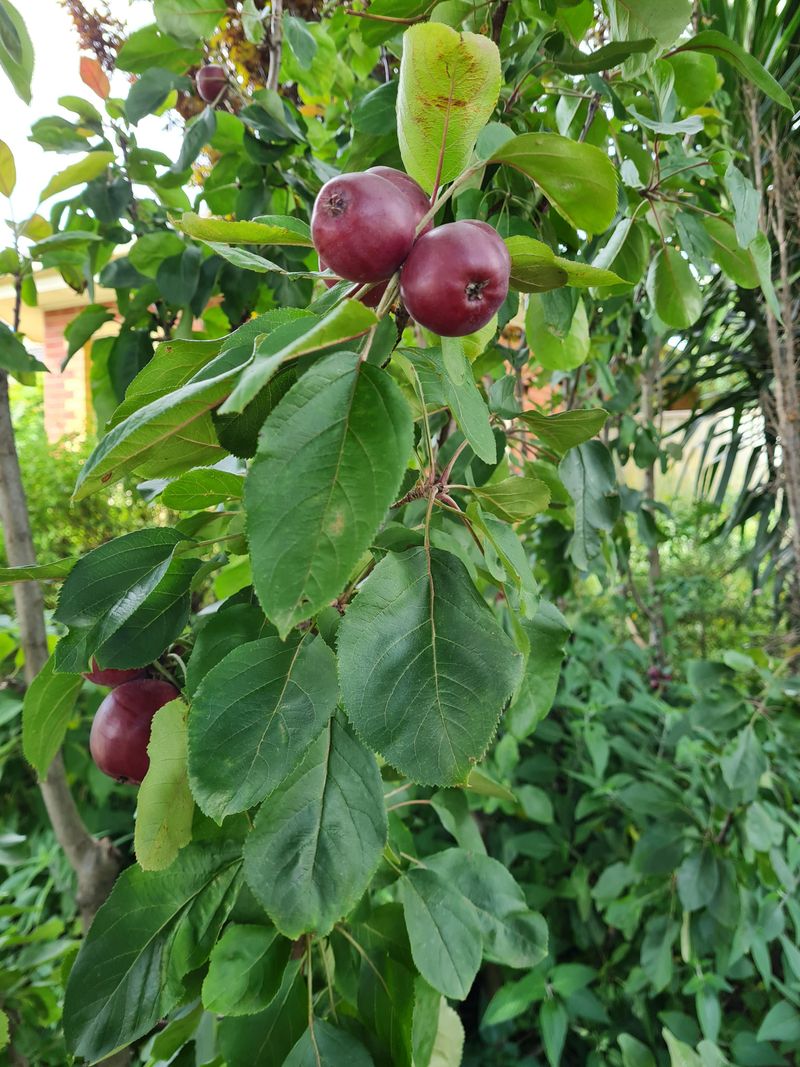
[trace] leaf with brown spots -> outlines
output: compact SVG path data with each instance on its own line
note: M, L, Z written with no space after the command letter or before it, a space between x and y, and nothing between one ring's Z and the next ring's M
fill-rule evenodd
M443 140L445 144L441 181L447 182L455 178L466 166L478 135L491 116L498 99L501 81L500 57L497 47L488 37L467 32L460 34L450 27L439 23L426 23L411 27L404 35L397 105L398 135L405 170L429 191L433 189Z

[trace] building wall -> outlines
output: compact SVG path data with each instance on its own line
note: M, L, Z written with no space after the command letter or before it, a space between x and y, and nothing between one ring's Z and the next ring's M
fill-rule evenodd
M48 366L50 373L44 376L44 413L45 431L49 441L56 441L66 435L76 434L83 435L88 431L92 414L89 374L89 361L83 349L76 352L63 372L60 367L67 353L67 343L64 337L65 328L81 309L79 306L44 311L44 343L43 362Z

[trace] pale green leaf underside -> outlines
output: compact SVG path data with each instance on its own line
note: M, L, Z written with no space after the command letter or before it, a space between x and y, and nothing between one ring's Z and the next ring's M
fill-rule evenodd
M468 32L460 33L445 24L432 22L413 26L404 33L397 105L398 137L405 170L430 192L434 186L445 127L446 141L441 176L441 182L448 182L457 177L467 164L477 136L491 116L498 98L501 81L500 57L497 47L489 37Z
M522 669L522 658L476 591L462 562L447 553L418 547L400 555L387 555L378 565L348 609L339 631L340 685L347 714L360 736L403 773L424 784L453 785L465 782L473 765L482 758L494 733L503 706L515 688Z
M138 792L134 844L138 864L145 870L163 870L173 862L178 853L191 839L194 804L189 788L187 766L187 708L182 700L174 700L158 709L153 719L148 750L150 765Z

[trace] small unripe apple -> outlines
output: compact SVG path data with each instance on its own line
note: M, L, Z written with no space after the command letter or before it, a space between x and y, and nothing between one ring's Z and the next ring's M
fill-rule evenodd
M411 317L424 327L441 336L462 336L472 333L487 324L503 303L508 292L511 260L504 241L490 225L476 220L463 220L438 227L418 239L404 264L401 274L401 297Z
M93 656L91 663L91 668L90 672L84 672L83 677L97 685L112 688L141 677L145 674L144 668L122 669L101 669Z
M220 65L210 64L201 68L197 73L195 79L196 88L199 96L205 103L213 103L228 85L228 80L226 72Z
M430 199L418 182L409 175L395 168L384 166L376 166L369 169L366 173L376 174L390 182L408 198L417 213L417 225L430 209L431 205ZM432 217L421 231L420 236L434 227Z
M378 175L362 172L341 175L327 182L319 192L314 205L311 222L312 239L317 252L337 275L350 281L369 282L387 280L403 263L412 247L418 216L409 199L390 182Z
M102 772L118 781L139 784L144 778L149 766L147 747L150 737L152 718L159 708L180 696L178 690L166 681L155 679L139 679L124 683L111 691L99 706L92 724L90 736L90 750L93 760Z
M362 295L358 296L358 300L368 307L373 308L377 307L387 288L388 282L384 282L375 285ZM330 289L343 279L333 277L323 278L325 286ZM328 270L328 266L320 255L319 260L319 267L320 271ZM355 289L355 283L351 288Z

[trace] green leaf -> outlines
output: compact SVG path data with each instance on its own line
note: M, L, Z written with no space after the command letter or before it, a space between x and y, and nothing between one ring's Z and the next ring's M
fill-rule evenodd
M314 1019L313 1040L310 1030L306 1031L296 1044L284 1062L282 1067L374 1067L374 1061L364 1046L346 1031L338 1029L319 1019Z
M400 894L414 962L420 973L431 986L450 999L464 1000L468 994L480 965L482 952L482 935L475 908L462 893L454 893L445 879L433 870L413 867L400 882Z
M283 18L283 25L286 42L303 70L309 70L316 55L318 47L316 40L308 28L304 20L295 16L285 14Z
M83 680L80 674L54 673L54 657L50 656L25 693L22 713L23 751L26 758L36 771L39 778L44 780L51 763L61 746L67 730Z
M5 1011L0 1011L0 1051L1 1051L8 1046L10 1038L10 1032L8 1016Z
M728 165L724 178L725 187L731 200L734 211L734 226L739 246L743 249L747 249L758 235L760 198L751 180L742 173L731 160Z
M398 491L412 445L412 416L399 388L383 370L362 361L356 353L339 352L315 363L293 386L269 416L261 432L259 451L246 479L245 500L255 588L266 613L281 634L327 605L341 592L370 543Z
M782 322L782 314L780 305L773 285L771 272L772 250L768 239L763 232L759 232L754 240L750 243L749 249L758 272L762 291L769 306L778 321Z
M183 73L187 68L200 64L202 56L199 48L185 48L174 38L162 33L156 25L148 25L132 32L127 36L116 56L115 67L121 70L141 74L155 66L166 68L178 73Z
M582 444L596 436L602 428L608 418L608 412L601 408L577 409L560 412L548 416L534 411L525 411L516 416L517 421L521 421L544 443L558 452L563 453L576 446Z
M65 578L70 572L78 560L78 557L70 557L47 564L13 567L0 567L0 585L31 580L59 580Z
M148 752L150 759L149 767L138 793L134 845L137 861L142 869L153 871L163 870L171 865L180 850L191 841L194 805L188 782L187 761L187 708L183 700L174 700L158 709L152 721Z
M680 899L684 909L688 912L696 911L709 905L715 896L719 883L719 867L712 849L705 847L692 853L684 859L677 871L677 886Z
M153 66L144 71L131 88L125 103L125 112L129 122L135 126L144 117L157 111L165 101L172 90L177 88L188 89L192 86L189 79L168 69L157 66Z
M618 1035L617 1039L622 1055L622 1067L657 1067L655 1059L647 1047L631 1035L624 1032Z
M124 401L116 408L109 424L112 428L132 414L152 402L168 395L189 382L205 368L220 351L220 341L171 339L158 345L152 358L133 379L127 388ZM237 334L232 334L229 338L235 338Z
M194 696L189 723L189 747L192 790L202 810L219 821L230 813L247 810L273 791L294 768L323 729L335 710L338 693L335 655L322 640L295 633L284 643L274 635L236 647L205 675Z
M246 643L259 639L269 626L260 609L255 603L241 603L227 601L214 614L201 619L194 645L187 669L185 689L189 696L193 695L202 679L233 650Z
M309 353L358 337L377 324L377 318L373 311L356 300L344 300L320 319L310 314L285 325L257 340L253 362L245 370L231 395L220 409L222 414L242 411L268 383L283 363Z
M550 491L544 482L525 471L521 476L515 475L496 482L491 482L471 489L472 494L480 500L481 506L506 522L513 523L524 521L547 509L550 501Z
M147 233L138 238L131 248L128 257L130 262L139 273L147 277L155 279L161 265L165 259L181 255L186 247L181 238L172 231L164 229Z
M647 278L647 291L658 315L665 324L677 328L686 328L692 325L700 316L703 306L702 294L698 284L692 273L688 262L675 247L668 245L660 249L653 260Z
M306 983L299 960L290 962L285 970L280 989L264 1011L245 1017L222 1019L219 1025L219 1044L227 1067L283 1067L286 1057L307 1026L308 1016Z
M186 126L183 140L177 160L170 166L170 173L180 174L193 164L202 150L214 137L217 125L216 114L212 106L208 106Z
M441 183L449 182L459 175L466 166L478 135L491 116L498 99L501 81L500 56L496 45L488 37L468 32L460 33L440 23L423 23L410 27L404 34L397 103L398 138L405 170L429 192L434 188L443 139L445 143L441 173Z
M562 482L574 503L574 534L569 552L575 565L582 570L588 570L593 560L601 553L600 531L609 531L616 520L618 511L617 480L612 459L608 450L600 441L590 441L569 451L557 469Z
M45 365L29 353L20 339L5 323L0 322L0 367L16 375L27 374L48 369Z
M641 950L641 965L651 984L655 993L659 993L669 985L673 973L672 949L680 929L679 924L665 916L654 916L647 924Z
M441 342L442 358L442 379L446 401L459 428L466 438L475 454L486 463L491 465L497 463L497 444L491 427L488 408L476 385L471 366L467 359L461 339L443 337Z
M538 611L532 620L520 619L520 624L528 639L530 646L522 682L508 711L506 718L506 729L520 740L531 735L550 710L555 698L567 641L571 634L570 626L559 610L547 601L541 601Z
M187 235L201 240L229 244L285 245L304 247L312 247L309 227L304 221L288 216L266 216L259 220L237 222L214 218L203 218L188 211L174 221L174 225Z
M192 511L205 509L229 501L239 500L243 497L244 479L242 475L212 468L198 468L187 472L166 486L160 498L164 506L179 511Z
M143 666L153 661L180 632L188 618L190 581L200 561L174 557L175 548L184 538L176 529L144 529L120 536L93 550L76 563L63 585L54 618L70 630L59 642L55 654L56 671L78 673L87 669L94 654L101 665L125 668Z
M718 77L716 61L712 55L689 52L679 52L668 57L668 61L675 74L674 89L679 101L685 108L692 109L698 108L706 104L716 90Z
M565 1007L560 999L556 997L551 997L542 1002L539 1012L539 1022L545 1053L549 1064L553 1067L559 1067L569 1024L569 1018Z
M104 323L113 320L114 315L105 305L91 304L81 310L81 312L65 327L64 336L68 343L67 356L62 365L62 371L71 357L81 348Z
M294 939L307 932L325 937L340 918L350 913L363 895L380 861L386 838L387 825L380 774L374 758L338 720L331 720L294 772L275 789L267 802L261 807L245 847L245 876L252 891L283 935Z
M548 794L540 787L529 784L518 786L516 791L521 811L524 816L532 821L545 825L551 825L554 820L553 806Z
M65 996L64 1029L67 1046L72 1053L95 1063L147 1033L185 997L184 976L204 964L238 892L236 878L240 865L240 844L218 842L212 849L207 842L187 846L165 872L145 872L135 865L123 871L93 922L70 973Z
M800 1040L800 1014L794 1005L785 1000L780 1000L772 1006L763 1020L757 1032L756 1039L760 1041L795 1042Z
M111 429L95 448L81 470L74 491L74 499L79 500L97 491L112 480L118 480L131 470L148 479L178 473L189 467L218 460L224 454L217 440L210 413L231 390L231 379L239 372L240 366L223 368L218 375L206 378L201 375L171 392L138 408Z
M740 247L733 227L723 219L711 217L704 217L702 224L711 241L709 256L734 283L746 289L758 288L759 284L759 275L750 252Z
M610 270L569 260L556 255L549 246L540 241L524 236L512 236L505 239L511 258L511 287L520 291L536 293L548 291L565 285L581 288L620 284L624 280Z
M573 226L590 234L602 233L609 226L615 215L617 206L617 177L615 169L606 153L592 145L571 140L554 133L530 133L519 135L505 143L491 158L491 162L508 164L520 170L538 185L558 212Z
M92 151L81 160L69 166L49 180L39 198L40 203L59 193L78 185L86 183L100 176L115 160L114 152L109 151Z
M604 71L619 65L632 55L651 51L656 44L655 38L650 37L622 42L612 42L587 54L559 37L561 44L560 50L552 55L552 61L559 70L572 74L586 74Z
M154 12L157 24L162 31L172 36L183 45L192 46L201 38L210 37L226 11L226 5L220 0L154 0Z
M691 0L612 0L610 7L613 37L627 41L649 36L655 38L659 45L668 46L678 37L689 21L691 14Z
M566 336L560 336L551 330L546 320L544 304L540 295L530 294L526 316L526 332L533 358L547 370L567 372L575 369L588 359L590 352L590 342L588 318L583 300L579 299Z
M734 744L727 749L720 762L723 779L730 789L735 790L742 795L743 801L748 802L754 799L758 791L761 776L767 771L768 765L766 757L752 725L748 725L738 734Z
M398 88L398 83L395 79L372 90L363 97L354 108L351 116L353 128L358 132L375 136L382 135L396 127L396 115Z
M669 1051L670 1059L670 1067L705 1067L700 1057L690 1046L679 1040L665 1027L661 1032Z
M719 56L728 62L742 75L754 84L773 100L791 112L793 108L792 100L771 74L751 55L738 43L716 30L704 30L675 49L675 53L688 52L704 52Z
M9 0L0 0L0 68L5 72L17 95L28 105L31 101L31 83L34 65L34 52L30 37L23 18Z
M419 547L399 555L389 554L378 564L348 608L338 635L340 681L345 709L358 734L398 770L424 784L453 785L465 782L472 766L482 758L495 731L502 707L515 688L522 669L521 657L475 589L462 562L448 553Z
M540 967L518 981L505 983L492 998L481 1021L482 1026L494 1026L511 1020L519 1016L533 1003L544 999L546 992L545 980Z
M456 840L461 847L473 852L485 853L486 849L475 818L471 814L464 789L444 789L436 792L431 798L431 803L443 826Z
M264 1010L278 993L282 983L291 948L290 942L280 937L274 929L266 926L230 924L211 952L209 969L202 986L202 999L205 1009L216 1014L235 1017L254 1014Z
M547 926L542 916L529 910L523 891L503 864L487 856L452 848L425 859L425 866L440 875L451 887L473 904L482 936L484 958L510 967L521 968L533 968L547 956L548 937Z
M16 183L16 168L13 154L6 142L0 141L0 195L9 197L13 191ZM0 28L2 25L2 9L0 9Z

